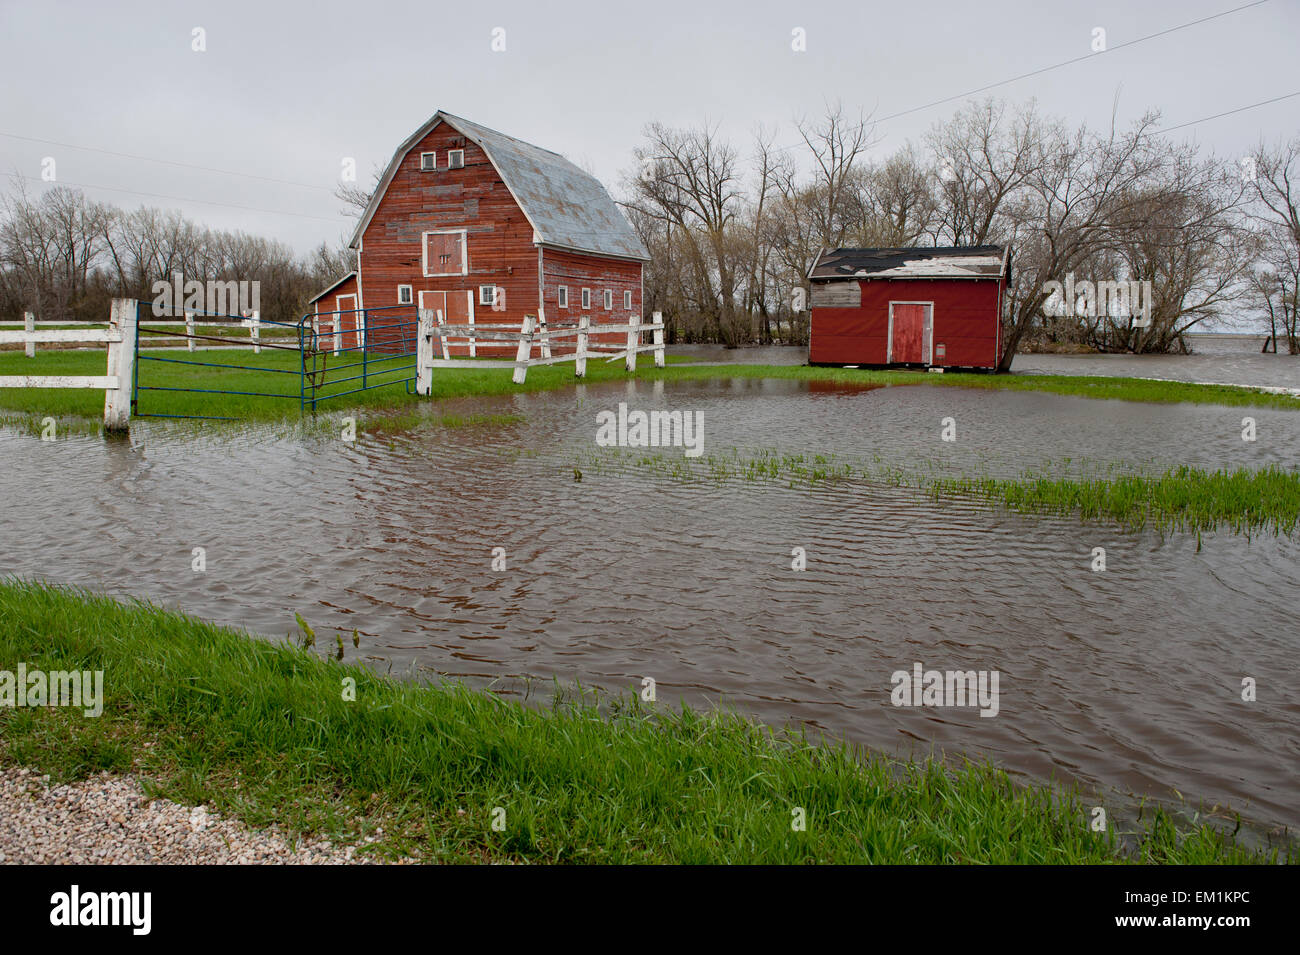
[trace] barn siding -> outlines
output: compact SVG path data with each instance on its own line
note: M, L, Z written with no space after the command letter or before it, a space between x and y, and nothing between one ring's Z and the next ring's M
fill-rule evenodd
M551 326L576 323L584 312L589 315L591 324L626 323L632 315L641 315L642 277L642 263L551 249L543 249L543 297L547 322ZM591 344L612 345L626 345L626 334L591 335ZM576 338L565 338L556 341L556 354L572 352L576 345ZM560 309L558 302L558 288L567 285L569 297L568 308ZM581 290L585 286L592 291L591 308L584 310L581 306ZM604 309L603 294L606 288L614 292L613 309ZM632 291L632 306L630 310L624 307L624 291Z
M537 257L532 227L482 149L445 123L440 123L406 154L362 237L362 276L373 341L412 341L411 329L383 332L384 323L415 321L415 305L382 313L368 310L396 306L398 284L413 284L413 303L419 303L419 291L474 292L475 322L509 324L517 331L525 314L536 314ZM468 275L429 278L423 275L423 232L458 228L467 229ZM478 305L478 286L494 284L505 289L505 310ZM513 345L478 342L478 354L513 353ZM447 151L454 148L465 150L465 168L447 169ZM420 153L437 151L438 170L426 173L420 169ZM452 349L453 354L467 355L466 346Z
M883 364L887 362L889 303L903 301L934 302L934 342L936 346L936 364L966 367L993 367L998 363L999 282L975 280L876 280L859 280L861 307L813 307L809 361L814 363ZM937 344L946 345L946 357L941 363L937 357Z

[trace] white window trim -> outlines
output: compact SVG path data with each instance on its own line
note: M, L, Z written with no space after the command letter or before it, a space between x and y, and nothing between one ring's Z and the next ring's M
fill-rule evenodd
M558 286L557 293L558 308L568 309L568 290L567 286Z
M603 306L605 310L613 310L613 290L605 289L603 296Z
M624 309L630 311L632 308L632 294L631 290L624 290Z
M588 288L581 288L581 308L586 309L591 309L591 290Z
M494 284L490 285L479 285L479 300L477 304L489 306L493 306L496 301L496 294L497 286ZM485 290L491 292L491 297L485 300L484 295Z
M398 304L414 304L414 299L413 286L409 284L400 284L397 286L398 300ZM407 292L407 297L405 301L403 299L403 290Z
M453 149L448 151L448 169L460 168L464 168L464 149ZM452 158L459 154L459 165Z
M420 171L436 171L437 167L436 155L436 151L420 152ZM426 156L432 157L432 165L426 166L424 161Z
M422 272L425 277L436 277L468 274L468 254L467 229L432 230L422 233ZM458 272L438 273L430 272L428 258L428 237L435 234L443 235L454 234L460 234L462 242L462 259L461 268Z

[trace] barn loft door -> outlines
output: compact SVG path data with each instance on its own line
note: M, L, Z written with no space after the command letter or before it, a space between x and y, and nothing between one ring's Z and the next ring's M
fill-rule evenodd
M425 276L447 275L460 275L466 273L465 234L459 230L425 233Z
M928 364L932 337L932 305L928 303L901 303L895 302L890 304L890 347L888 361L894 363Z

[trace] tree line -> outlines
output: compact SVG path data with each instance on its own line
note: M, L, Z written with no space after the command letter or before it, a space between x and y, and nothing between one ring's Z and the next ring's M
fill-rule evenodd
M286 243L238 231L209 229L176 211L142 207L130 211L89 199L82 191L58 185L35 197L18 180L0 200L0 317L14 321L30 310L41 322L106 321L113 297L153 300L155 281L171 282L174 272L199 281L259 281L262 319L293 323L304 313L308 298L351 269L352 254L323 244L307 257L298 257Z
M969 104L920 139L879 157L873 122L832 105L819 119L797 123L800 143L792 149L775 149L772 135L759 129L745 154L713 127L676 128L651 123L624 186L629 217L653 256L646 277L646 309L663 311L673 341L807 343L807 274L823 248L1008 245L1013 249L1012 281L1004 314L1004 371L1017 350L1030 344L1132 352L1186 351L1185 334L1217 319L1263 315L1264 327L1293 354L1299 352L1297 289L1300 284L1300 137L1226 162L1158 132L1158 113L1147 114L1126 129L1073 126L1042 115L1033 102L1017 106L991 98ZM1048 305L1051 285L1071 275L1084 281L1149 282L1152 298L1148 324L1132 313L1056 318Z
M808 338L808 273L821 249L1006 244L1013 248L1012 281L1004 312L1004 370L1021 347L1082 348L1142 353L1187 350L1185 334L1225 318L1248 317L1291 353L1300 353L1300 136L1225 161L1161 133L1152 112L1125 128L1074 126L1042 114L1035 105L989 99L968 104L920 138L882 155L872 119L831 105L817 120L797 122L798 144L778 149L774 133L759 129L743 151L712 127L648 124L620 190L620 203L649 251L643 309L664 313L670 342L805 344ZM340 241L300 258L282 241L204 227L173 211L143 207L130 211L90 200L77 190L57 186L34 198L18 181L0 201L0 317L13 318L30 309L43 321L104 320L111 297L152 298L152 284L180 270L188 279L260 281L264 319L296 321L312 295L352 268L353 257ZM1049 288L1071 276L1079 280L1151 283L1149 325L1123 314L1054 318ZM355 215L365 206L369 192L349 186L336 193Z

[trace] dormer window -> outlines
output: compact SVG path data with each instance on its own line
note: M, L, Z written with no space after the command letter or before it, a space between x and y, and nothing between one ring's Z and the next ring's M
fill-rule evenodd
M421 171L436 171L436 152L422 152L420 155L420 167Z
M454 149L448 151L448 168L453 169L464 168L464 149Z

